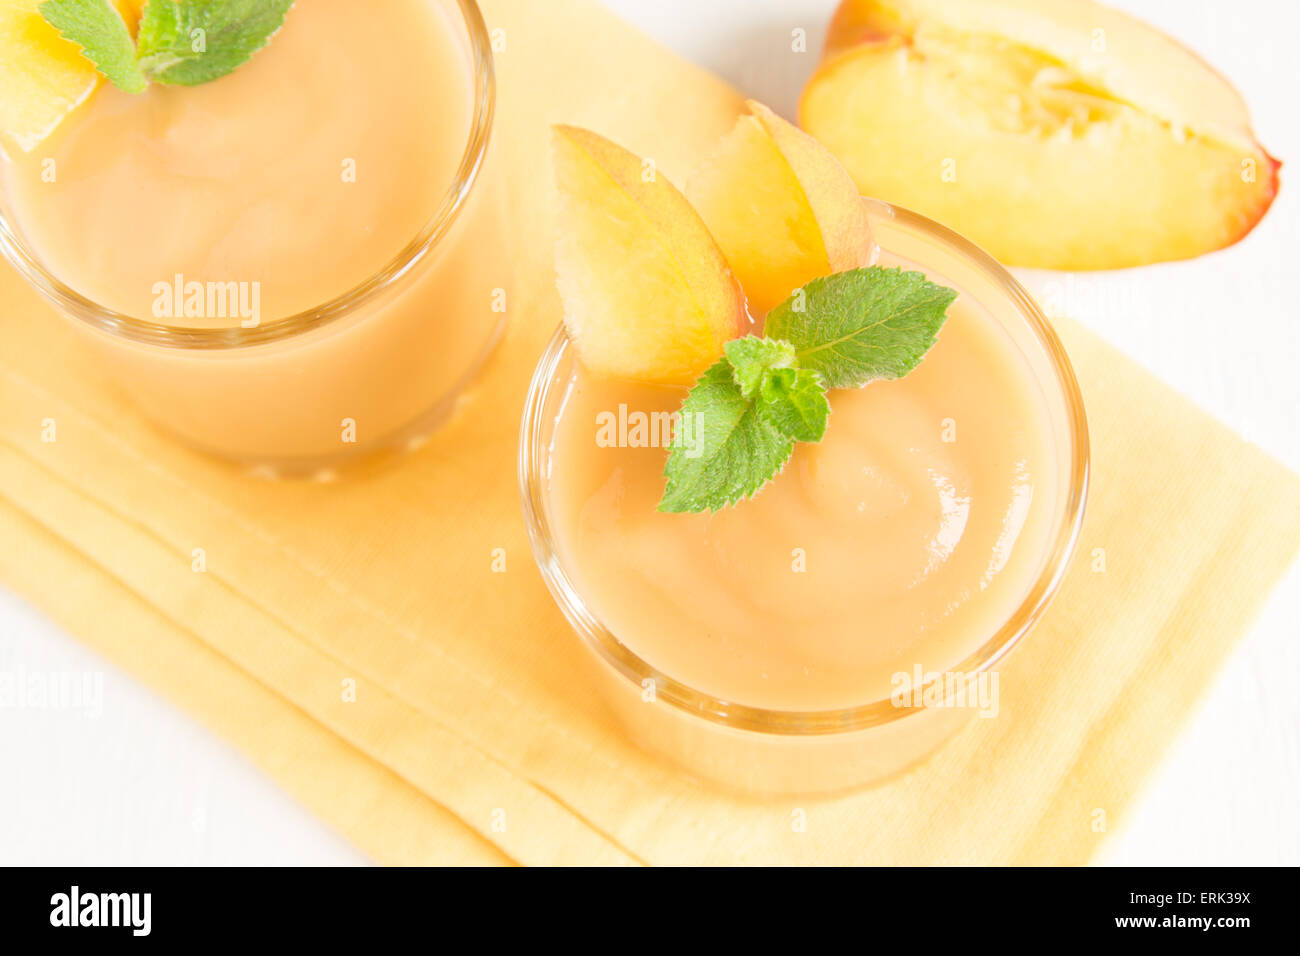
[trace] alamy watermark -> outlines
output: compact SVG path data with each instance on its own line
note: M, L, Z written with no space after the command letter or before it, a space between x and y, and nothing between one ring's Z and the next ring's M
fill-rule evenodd
M214 281L202 282L186 279L183 274L176 273L170 281L159 281L152 286L153 299L152 313L159 320L200 319L239 319L241 328L256 328L260 323L260 281Z
M104 674L99 672L53 671L28 671L21 667L16 670L0 671L0 710L48 710L79 711L91 719L102 717Z
M616 410L601 411L596 416L596 445L603 448L669 448L677 438L687 458L698 458L704 452L698 425L699 416L691 413L659 411L651 412L632 410L625 404L620 404Z
M51 896L49 922L52 927L128 928L137 937L151 935L151 892L94 893L82 891L78 885L72 885L67 893L57 893Z
M897 672L891 676L891 703L898 708L967 708L976 710L980 717L996 717L999 709L999 674L995 671L984 671L969 673L955 671L941 672L927 672L917 663L911 673L903 671Z

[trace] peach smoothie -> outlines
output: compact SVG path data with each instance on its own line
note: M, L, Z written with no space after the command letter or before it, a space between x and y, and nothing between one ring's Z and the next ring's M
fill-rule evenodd
M395 0L363 5L345 0L297 0L268 46L231 74L197 86L152 84L142 93L128 93L104 82L33 149L8 144L0 168L4 219L14 234L10 256L62 304L146 413L165 428L206 451L284 472L311 471L363 452L418 440L430 430L484 358L502 328L499 183L485 152L491 97L490 61L476 7L453 0Z
M904 378L831 394L831 424L821 444L797 444L793 457L769 487L737 507L704 514L665 514L655 509L663 490L664 450L646 446L654 437L646 423L681 408L685 389L599 380L575 366L560 401L548 491L558 553L590 608L631 651L659 670L710 696L757 708L803 711L843 709L891 696L894 674L954 669L980 647L1018 607L1034 584L1050 539L1061 481L1051 424L1037 381L1012 340L980 304L963 295L952 308L937 343L918 368ZM629 422L621 438L613 423L621 417ZM919 267L885 255L885 263Z
M634 740L700 778L754 793L826 792L863 784L919 761L973 716L999 716L996 664L1032 626L1058 587L1080 526L1087 481L1087 426L1069 362L1042 316L1013 278L977 248L920 215L859 197L846 171L815 141L756 103L681 195L662 177L647 183L639 158L585 130L558 129L555 156L560 205L557 268L565 321L538 367L525 411L519 463L525 513L543 579L586 647L595 685Z

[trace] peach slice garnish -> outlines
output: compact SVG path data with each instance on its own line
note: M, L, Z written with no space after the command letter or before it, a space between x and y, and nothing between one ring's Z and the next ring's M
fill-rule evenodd
M842 160L864 193L919 211L963 233L1009 264L1066 269L1113 268L1192 257L1233 243L1252 230L1276 195L1278 165L1254 139L1246 106L1229 83L1176 41L1131 17L1087 0L845 0L833 20L825 58L803 93L800 122Z
M651 163L585 129L562 125L554 129L553 148L559 199L556 256L559 289L565 306L564 323L584 366L595 375L658 384L689 385L722 355L724 343L737 336L748 317L742 292L714 238L689 202Z
M82 55L78 45L65 39L39 13L40 0L0 0L0 142L16 147L20 152L31 152L52 133L62 121L94 92L101 78L93 64ZM128 26L133 33L146 0L113 0Z
M720 244L756 312L767 312L810 279L863 266L869 257L872 236L858 189L840 162L817 141L758 102L748 102L751 115L741 117L714 154L688 185L688 195Z

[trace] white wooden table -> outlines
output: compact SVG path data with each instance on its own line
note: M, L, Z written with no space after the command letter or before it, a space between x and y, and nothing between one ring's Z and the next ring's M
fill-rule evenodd
M102 673L104 707L98 718L75 712L0 710L0 749L6 773L0 793L0 863L85 864L360 864L365 858L295 803L233 750L146 688L98 658L16 597L0 590L0 671ZM1281 197L1256 233L1231 250L1195 261L1088 278L1093 287L1075 298L1075 315L1197 403L1300 472L1300 188L1284 169ZM1224 670L1120 831L1113 834L1102 861L1120 864L1300 863L1300 573L1294 567ZM835 0L604 0L608 5L674 49L789 116L818 50ZM1251 103L1259 138L1273 154L1300 164L1300 76L1293 47L1300 30L1300 5L1287 0L1113 0L1183 40L1232 80ZM790 55L790 35L795 27L807 30L810 52L803 58ZM1032 288L1052 277L1025 275Z

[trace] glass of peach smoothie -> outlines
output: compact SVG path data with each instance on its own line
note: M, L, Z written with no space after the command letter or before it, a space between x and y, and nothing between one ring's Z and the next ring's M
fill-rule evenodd
M1072 368L1049 323L1015 279L973 244L923 217L875 200L864 204L870 235L863 263L916 271L958 293L936 343L916 369L901 378L830 393L829 427L819 444L798 444L785 468L751 498L704 514L665 513L655 507L665 487L665 442L657 430L682 403L686 387L594 372L565 328L558 330L536 369L524 413L519 465L524 510L536 558L548 588L582 642L591 680L635 741L699 778L746 793L831 793L880 779L918 762L975 715L998 716L996 666L1037 621L1061 583L1082 523L1089 467L1086 418ZM773 275L770 262L749 281L754 286Z
M151 420L193 447L269 474L329 476L342 464L378 451L413 447L438 427L504 330L504 186L489 145L495 101L490 39L474 0L395 0L363 5L344 0L297 0L268 46L231 74L198 86L155 86L131 95L103 81L40 142L5 141L0 161L0 251L59 310Z

